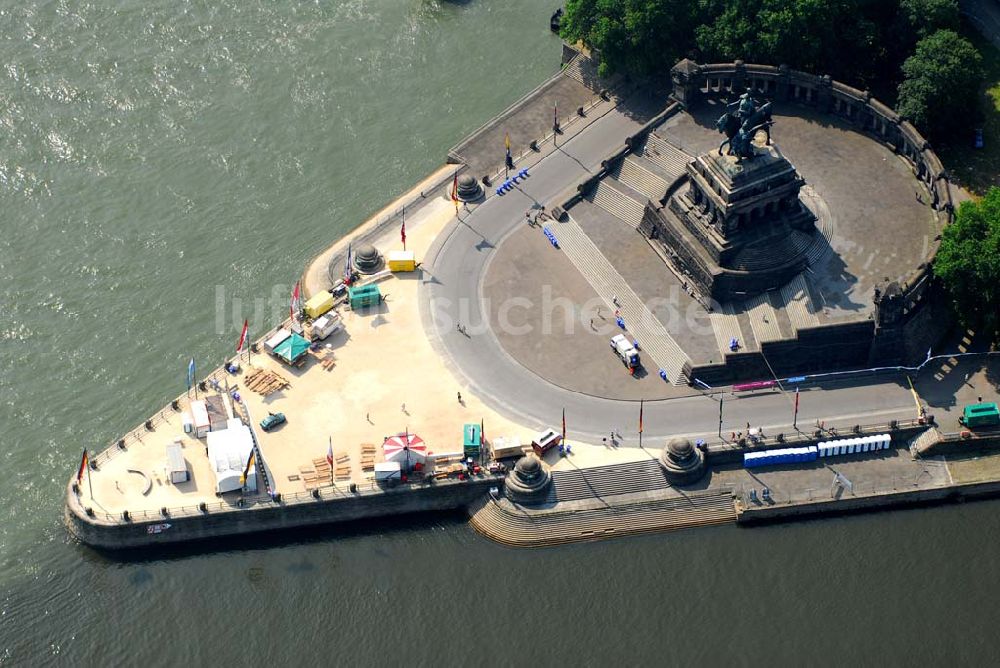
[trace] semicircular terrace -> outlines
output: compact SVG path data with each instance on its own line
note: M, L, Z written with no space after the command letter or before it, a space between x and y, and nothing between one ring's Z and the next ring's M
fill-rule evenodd
M557 251L537 228L512 224L480 275L482 304L501 349L516 363L561 388L594 396L619 399L666 398L677 392L656 373L667 351L654 351L657 342L640 337L645 370L629 376L609 348L608 339L618 333L613 317L623 299L636 299L684 353L684 380L703 379L712 383L865 365L871 358L893 364L925 348L935 333L920 314L941 229L950 219L952 208L947 175L929 145L910 124L868 94L829 79L784 68L737 63L704 65L683 61L672 70L675 97L685 109L665 114L619 140L621 147L604 159L595 175L582 179L573 195L548 203L567 212L566 219L546 225L562 245ZM808 267L779 288L714 305L689 270L697 258L682 258L646 224L686 180L685 163L716 148L722 138L714 129L723 99L748 89L775 103L774 142L806 180L801 199L816 215L817 236L808 250ZM735 350L727 349L733 338L741 345Z

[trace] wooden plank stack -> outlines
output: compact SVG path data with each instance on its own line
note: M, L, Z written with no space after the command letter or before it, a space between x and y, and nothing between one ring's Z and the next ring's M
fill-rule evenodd
M244 379L244 385L251 390L263 396L266 396L274 392L289 386L290 382L283 376L275 371L267 369L255 368L246 375Z
M366 443L361 445L361 467L362 471L373 471L375 462L376 450L375 445Z
M321 350L312 352L314 357L318 360L323 369L328 371L332 370L336 364L336 362L333 351Z
M330 474L330 469L329 465L325 459L313 460L313 466L300 466L299 469L301 479L306 490L310 491L322 487L331 485Z

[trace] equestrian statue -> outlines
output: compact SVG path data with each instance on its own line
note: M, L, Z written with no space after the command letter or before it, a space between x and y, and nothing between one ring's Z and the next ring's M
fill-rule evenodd
M728 145L728 155L735 155L738 162L755 157L753 140L757 133L763 131L766 136L766 146L771 144L770 128L773 123L771 116L771 103L760 104L753 99L750 88L735 102L727 104L725 114L719 118L716 124L718 131L727 137L719 146L718 152L721 156L723 148Z

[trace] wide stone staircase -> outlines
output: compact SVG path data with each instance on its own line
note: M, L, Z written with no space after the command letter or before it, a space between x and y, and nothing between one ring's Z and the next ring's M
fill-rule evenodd
M682 150L674 146L655 134L651 132L638 152L642 157L659 166L667 174L669 182L675 180L686 172L686 166L693 158Z
M627 535L675 530L735 522L737 518L731 490L703 491L676 496L609 503L597 508L552 509L544 511L526 511L506 500L495 500L489 497L470 507L470 523L480 533L502 544L521 547L538 547Z
M642 220L645 207L643 203L615 188L608 183L607 179L602 179L591 193L585 198L624 222L631 227L638 228Z
M779 316L769 298L769 293L763 293L750 298L746 302L747 311L756 340L761 343L783 339L779 323Z
M796 257L803 253L813 245L815 235L793 229L786 229L782 234L774 235L747 245L732 259L732 269L744 271L751 271L767 269L781 264L789 258Z
M690 365L689 359L664 326L646 306L625 280L571 216L567 214L562 221L549 225L560 247L598 294L608 305L610 309L618 309L630 334L640 343L642 356L656 364L657 369L646 369L651 373L656 373L659 368L666 371L668 379L676 385L687 384L686 368ZM613 297L618 297L619 306L613 304Z
M630 156L620 162L611 174L614 178L656 203L665 196L669 184L665 179L634 157Z
M592 59L581 54L574 57L566 66L562 71L563 75L575 80L588 88L596 91L601 88L601 82L597 74L597 66Z
M780 289L780 293L782 302L792 327L796 332L800 329L818 326L820 324L812 302L805 274L799 274Z
M720 363L725 359L725 355L731 352L730 343L735 338L741 350L746 350L748 346L743 336L738 316L731 301L721 305L721 308L710 313L709 318L721 356Z
M632 462L606 466L594 469L583 469L556 471L552 472L552 483L548 497L542 503L546 504L656 490L665 490L671 487L656 459L650 459L645 461Z

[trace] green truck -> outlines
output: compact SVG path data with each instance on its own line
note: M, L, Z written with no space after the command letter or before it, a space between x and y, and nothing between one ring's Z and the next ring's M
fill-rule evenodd
M1000 425L1000 411L996 403L979 403L965 406L963 414L958 421L966 427L971 428L994 426Z

